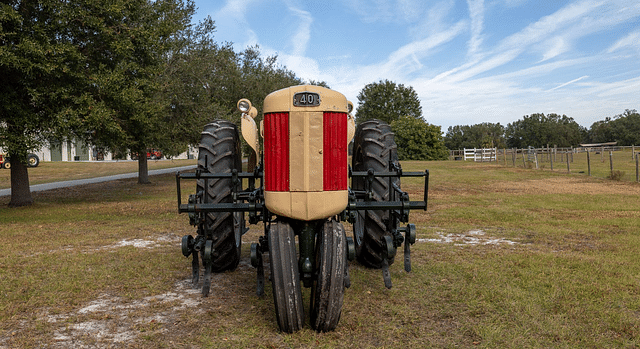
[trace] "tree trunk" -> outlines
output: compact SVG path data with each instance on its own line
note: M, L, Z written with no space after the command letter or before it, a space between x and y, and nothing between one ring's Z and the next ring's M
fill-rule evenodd
M11 175L11 200L9 203L9 207L18 207L31 205L33 201L30 190L28 172L27 166L18 156L12 155L11 160L10 177Z
M146 149L138 152L139 156L138 157L138 166L139 170L138 179L138 184L149 184L151 183L149 179L148 170L148 165Z

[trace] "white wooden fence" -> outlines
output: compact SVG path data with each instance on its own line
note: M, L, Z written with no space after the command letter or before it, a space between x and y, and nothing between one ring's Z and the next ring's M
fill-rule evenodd
M477 162L487 162L496 161L497 148L478 148L468 149L464 148L464 160L471 159Z

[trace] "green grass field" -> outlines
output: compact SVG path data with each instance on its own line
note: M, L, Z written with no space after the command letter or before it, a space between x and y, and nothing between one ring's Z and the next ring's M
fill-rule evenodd
M393 289L385 289L380 271L368 269L350 262L351 288L346 290L342 316L336 332L317 334L308 327L295 334L280 334L275 320L271 287L267 281L265 298L255 296L255 270L250 266L249 247L262 233L262 226L253 226L244 240L241 264L236 271L214 275L210 297L204 298L189 286L190 261L180 254L180 236L195 233L186 216L177 214L174 175L152 177L152 185L137 185L135 179L36 193L33 207L7 209L8 197L0 197L0 348L60 347L273 348L413 348L417 347L540 348L634 348L640 345L640 184L627 180L615 181L558 168L537 170L491 164L451 162L403 162L404 171L430 169L431 177L428 212L411 212L410 220L418 226L418 242L412 246L413 272L405 273L400 259L391 266ZM415 198L421 189L417 179L403 180L402 186ZM193 183L183 183L184 196L194 191Z

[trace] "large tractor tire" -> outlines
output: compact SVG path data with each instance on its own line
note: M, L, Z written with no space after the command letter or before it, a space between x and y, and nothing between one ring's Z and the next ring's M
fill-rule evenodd
M394 140L394 135L389 125L379 120L370 120L358 125L355 135L354 150L352 160L352 167L354 171L367 171L372 168L375 172L386 172L390 170L389 161L398 165L397 146ZM390 219L388 210L367 210L358 212L353 228L357 259L362 264L368 267L378 269L382 268L383 261L387 256L387 250L385 236L391 236L390 232L387 232L386 222ZM381 202L390 200L390 177L376 177L372 182L373 201ZM352 178L352 186L353 190L366 190L367 178ZM391 182L400 185L400 178L391 177ZM394 258L387 258L389 265L393 264Z
M198 169L212 173L231 173L233 169L242 172L241 150L238 129L234 123L224 120L217 120L205 126L201 136L198 159ZM216 272L235 269L239 264L241 248L241 237L243 233L245 224L243 212L210 212L205 215L204 230L207 240L211 240L211 256L208 260L211 264L211 271ZM197 180L197 192L203 192L203 203L232 203L232 181L228 178L222 179Z
M272 288L277 321L279 327L282 332L288 333L292 333L302 329L304 322L304 312L297 256L296 251L294 231L288 223L280 222L273 222L270 227L268 238L269 253Z
M317 236L316 249L316 268L318 271L318 277L312 290L311 299L311 324L312 328L319 332L324 332L333 331L338 324L343 304L347 263L347 241L345 231L342 224L334 220L330 220L325 222L322 229Z

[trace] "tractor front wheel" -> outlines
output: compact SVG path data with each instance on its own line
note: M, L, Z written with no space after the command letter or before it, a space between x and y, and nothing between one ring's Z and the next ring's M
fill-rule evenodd
M272 286L277 322L281 331L287 333L292 333L302 329L304 322L304 314L303 303L298 265L298 261L296 251L294 231L288 223L282 222L272 222L268 234L268 239L270 266Z
M347 262L347 241L345 231L343 225L335 220L325 222L322 230L317 237L316 248L316 269L318 272L318 277L312 290L311 301L311 324L312 328L319 332L333 331L338 324L343 304L346 272L348 267Z

